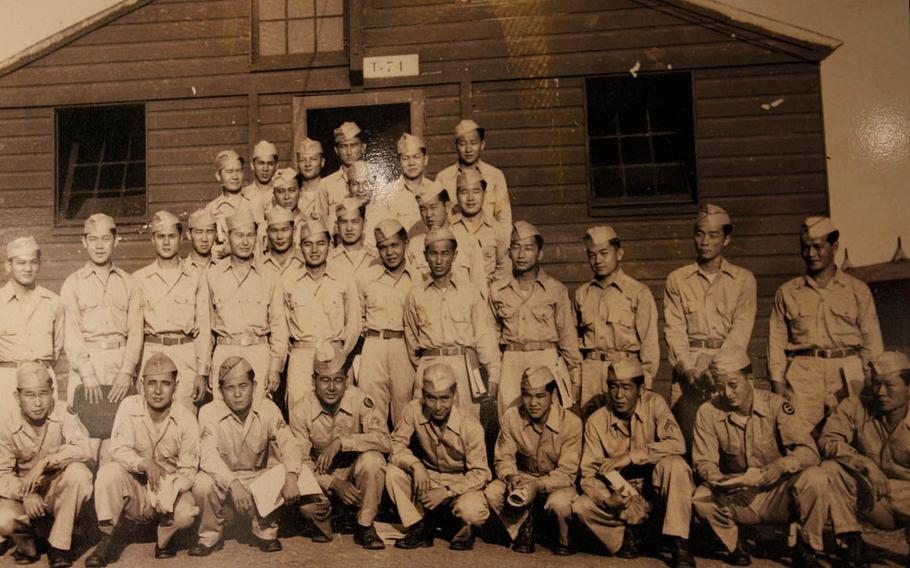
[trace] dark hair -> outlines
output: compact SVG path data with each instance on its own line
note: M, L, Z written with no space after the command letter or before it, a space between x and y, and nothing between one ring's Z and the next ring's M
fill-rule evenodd
M899 375L902 380L903 380L904 384L910 386L910 369L908 369L900 371Z
M616 249L622 248L621 247L621 240L618 238L614 238L609 240L609 244L615 248Z
M724 224L722 228L724 236L726 237L733 233L733 225L731 224Z
M534 235L534 239L537 245L539 250L543 250L544 246L544 240L542 236L540 235Z
M839 230L835 230L833 231L827 235L826 240L829 244L836 244L839 240Z

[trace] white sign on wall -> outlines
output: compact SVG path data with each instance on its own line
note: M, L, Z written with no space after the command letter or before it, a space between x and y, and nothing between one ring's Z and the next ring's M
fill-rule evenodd
M372 57L364 57L363 62L363 75L365 79L376 78L386 78L410 76L415 76L419 75L419 58L418 54L410 54L406 55L396 55Z

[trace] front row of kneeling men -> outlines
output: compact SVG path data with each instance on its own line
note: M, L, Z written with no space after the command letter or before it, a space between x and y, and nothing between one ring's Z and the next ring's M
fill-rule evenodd
M277 538L280 508L268 507L260 478L278 479L281 500L312 521L308 533L316 543L332 540L332 518L342 510L355 511L354 541L370 550L385 547L373 526L385 488L407 532L396 548L431 546L436 528L451 526L451 548L464 551L473 547L475 529L486 522L491 508L506 530L516 552L533 552L535 519L555 517L554 553L574 553L570 525L573 514L618 558L636 558L638 528L662 511L662 533L672 539L673 566L694 566L688 539L692 510L708 524L728 551L727 562L745 566L751 561L739 535L740 524L799 522L794 564L815 567L825 525L830 517L848 565L862 564L859 517L883 528L894 528L910 518L910 413L910 360L901 353L887 352L875 362L867 399L847 398L828 421L817 444L786 398L754 387L749 358L742 351L719 354L712 364L718 395L698 410L692 461L700 485L696 489L679 426L662 397L645 389L641 364L629 359L612 366L605 382L605 402L585 423L560 405L553 372L547 367L530 368L521 380L521 404L505 411L495 449L496 480L491 482L483 430L477 419L459 408L454 370L443 363L430 364L422 375L421 396L408 404L391 436L384 416L369 397L347 382L344 353L337 347L315 353L313 389L291 414L289 426L270 399L256 397L253 367L242 357L230 356L218 368L218 387L222 396L201 409L198 420L182 405L172 404L178 370L173 361L159 352L143 368L141 393L124 399L115 419L109 460L101 464L94 482L94 498L101 539L85 565L103 566L117 559L114 550L123 519L157 523L156 559L176 555L174 535L198 522L198 535L188 554L203 557L223 546L226 504L231 503L236 519L250 522L250 542L267 553L283 549ZM44 365L26 362L17 370L19 411L0 424L0 534L15 539L17 564L37 560L32 521L52 516L48 557L52 567L66 566L76 517L93 493L88 433L78 418L54 405L52 382ZM301 495L299 476L314 478L320 489ZM575 490L579 467L581 495ZM828 460L820 464L819 449Z

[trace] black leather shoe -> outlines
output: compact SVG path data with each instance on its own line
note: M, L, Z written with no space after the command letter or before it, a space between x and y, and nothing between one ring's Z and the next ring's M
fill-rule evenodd
M801 537L799 537L793 551L793 565L797 568L820 568L821 566L816 553Z
M576 554L576 549L570 544L564 544L558 543L554 546L553 551L554 555L561 556L570 556Z
M72 564L68 557L68 551L64 551L53 547L49 547L47 553L49 568L69 568Z
M532 553L535 551L535 547L533 539L533 516L529 515L525 522L520 526L515 540L512 546L512 550L519 553Z
M10 538L5 538L0 544L0 556L6 555L4 554L15 546L15 542Z
M406 533L404 538L397 540L394 546L400 549L414 549L422 547L433 547L433 538L431 533L426 528L425 522L422 518L421 520L407 528Z
M696 562L694 557L691 552L688 539L677 538L672 554L672 559L671 566L674 568L695 568Z
M30 555L24 552L17 548L13 554L13 558L16 565L27 565L32 564L36 562L40 559L40 556L36 554L34 555Z
M456 534L450 544L450 549L460 551L472 550L474 547L475 536L474 535L473 528L469 525L463 525L461 529Z
M220 538L213 546L209 547L202 544L198 541L191 546L188 551L188 555L194 557L207 557L215 551L223 549L224 543Z
M747 566L751 565L751 557L745 547L742 543L738 543L737 548L728 554L724 561L727 564L735 566Z
M368 527L362 527L358 524L355 524L354 531L354 539L355 543L361 545L364 549L371 550L380 550L386 548L383 542L372 525Z
M624 531L623 540L621 547L615 554L616 557L624 559L633 559L641 557L638 549L635 537L632 531L629 527L626 527Z
M260 551L269 553L282 551L283 549L281 542L277 539L258 539L258 544Z
M164 559L171 558L175 557L177 553L177 549L176 545L172 539L168 544L163 547L159 547L156 542L154 553L154 557L157 559Z
M846 568L869 568L869 563L865 556L865 545L861 533L857 532L852 532L842 535L842 541L841 558Z
M101 539L90 556L85 561L86 568L102 568L112 561L114 541L112 535L106 534L102 534Z

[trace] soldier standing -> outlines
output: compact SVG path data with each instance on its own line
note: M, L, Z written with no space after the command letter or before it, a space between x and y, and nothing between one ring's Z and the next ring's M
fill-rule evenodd
M372 265L379 263L376 254L372 248L366 245L365 236L365 227L366 205L364 201L353 197L347 197L334 207L334 229L340 242L338 246L331 250L328 259L328 266L333 275L346 282L354 280L362 272Z
M272 181L277 170L278 160L278 152L275 145L265 140L261 140L254 146L251 158L250 166L253 173L253 182L243 188L243 193L249 196L254 201L254 214L258 220L271 203L273 196Z
M325 163L321 142L306 138L298 144L296 156L299 173L297 179L300 190L298 202L298 207L303 217L309 220L320 220L324 223L327 223L329 211L328 197L322 183L321 173Z
M188 266L195 270L200 270L204 273L215 261L212 252L218 236L216 217L208 210L201 209L194 212L189 216L187 232L192 248L185 261Z
M249 209L255 219L261 211L253 194L243 191L243 160L234 150L222 150L215 157L215 177L222 185L221 194L206 205L205 209L215 216L217 227L217 238L216 245L213 249L213 254L216 260L230 255L227 245L227 229L224 220L243 209Z
M275 274L280 276L292 268L303 266L298 247L295 243L295 234L299 233L303 221L296 219L292 211L280 205L276 205L266 213L266 220L267 228L266 233L268 245L268 249L261 259L261 264L266 268L272 270Z
M362 160L367 145L362 142L361 130L354 122L345 122L333 131L336 154L341 162L339 169L321 180L326 194L330 212L344 199L349 196L348 183L349 168L356 162Z
M453 232L462 242L469 242L480 251L483 262L483 270L487 279L491 281L508 277L509 270L507 253L510 242L504 237L497 221L483 209L487 184L476 170L465 170L456 176L456 206L453 210L450 222Z
M431 181L426 178L426 167L428 163L428 157L425 141L420 137L405 132L399 139L396 146L401 174L388 188L388 194L377 200L385 204L393 217L399 221L406 230L410 234L421 220L417 202L417 196L425 185Z

